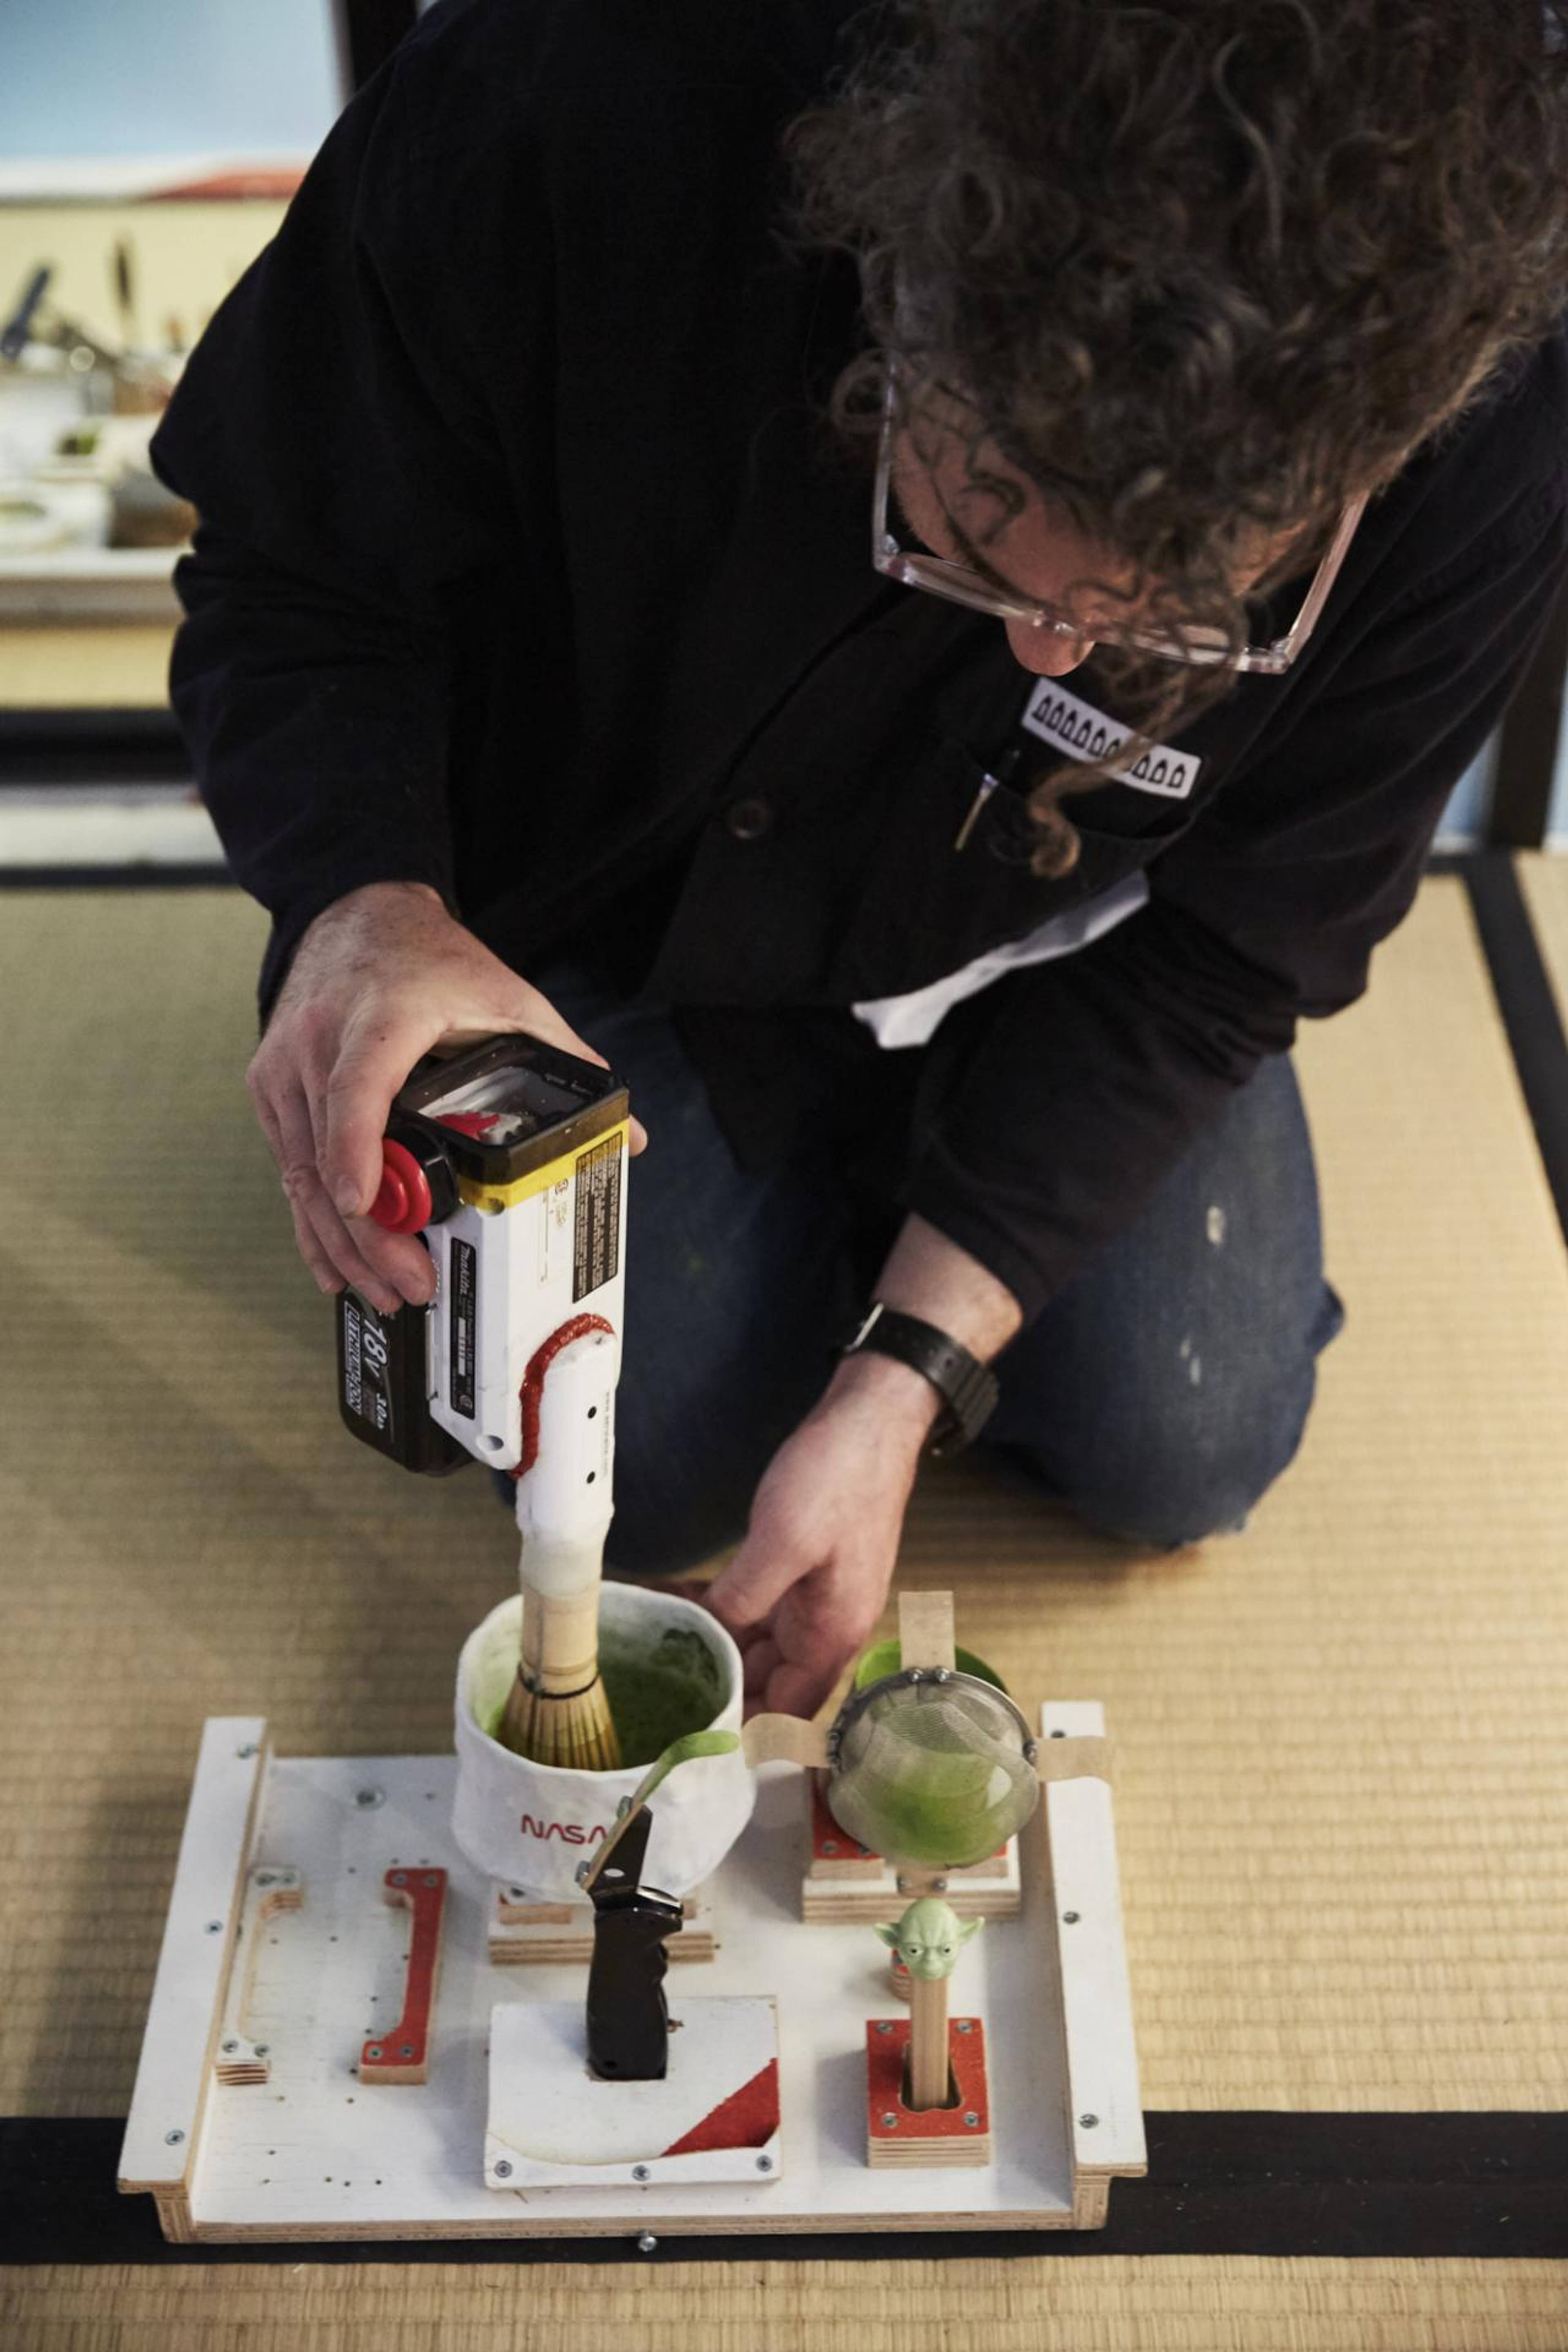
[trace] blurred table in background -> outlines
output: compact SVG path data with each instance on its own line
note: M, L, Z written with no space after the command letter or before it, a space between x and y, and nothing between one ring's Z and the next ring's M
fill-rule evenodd
M112 189L114 171L105 164L99 192L89 183L65 195L25 194L29 167L13 166L0 186L0 310L8 313L37 269L48 268L47 307L106 346L162 351L188 347L237 279L278 228L289 173L275 173L275 194L226 200L173 192L182 176L173 166L141 165L142 188ZM163 709L174 615L172 593L166 616L154 595L119 619L94 613L79 619L58 620L45 605L34 615L18 609L14 584L0 619L0 711L150 711ZM184 188L204 184L194 169L184 176Z
M153 625L120 623L32 625L12 624L0 626L0 709L154 709L165 706L168 666L174 628L172 623Z

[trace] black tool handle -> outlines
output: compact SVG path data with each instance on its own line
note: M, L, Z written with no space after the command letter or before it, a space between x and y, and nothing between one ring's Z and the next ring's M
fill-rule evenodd
M668 2070L668 2021L663 1986L668 1960L665 1940L683 1926L680 1902L638 1884L652 1825L652 1815L646 1810L626 1824L614 1855L590 1890L595 1916L595 1939L585 2006L590 2071L604 2081L663 2080Z
M603 1908L596 1903L595 1929L586 2001L588 2058L593 2074L606 2081L663 2080L668 2069L668 2018L663 1986L668 1961L665 1940L682 1927L681 1906L660 1894L639 1892L634 1895L612 1897Z

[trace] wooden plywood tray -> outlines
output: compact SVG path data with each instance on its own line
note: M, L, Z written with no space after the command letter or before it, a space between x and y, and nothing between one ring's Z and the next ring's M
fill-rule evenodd
M982 2168L874 2169L866 2162L866 2022L889 2011L886 1952L864 1925L805 1925L799 1916L805 1832L797 1776L766 1767L753 1819L711 1885L716 1958L672 1974L667 1988L673 2019L688 1996L771 1995L776 2003L782 2112L775 2162L765 2179L505 2189L486 2177L490 2012L498 2004L580 2000L586 1978L581 1963L508 1969L489 1957L493 1891L460 1857L449 1830L456 1767L453 1758L273 1759L260 1720L218 1717L205 1727L121 2159L120 2188L154 2195L166 2236L176 2241L555 2237L1093 2227L1104 2222L1110 2179L1146 2169L1109 1787L1092 1779L1050 1785L1018 1843L1024 1901L1018 1918L992 1920L966 1951L952 1986L955 2009L984 2020L991 2066L991 2161ZM427 2048L410 2077L368 2081L358 2071L370 2037L392 2038L409 1996L411 1911L387 1900L389 1872L446 1873ZM1045 1708L1044 1732L1099 1734L1102 1711L1088 1702Z

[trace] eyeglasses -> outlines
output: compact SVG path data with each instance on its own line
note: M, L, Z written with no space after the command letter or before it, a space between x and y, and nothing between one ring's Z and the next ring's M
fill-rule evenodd
M1060 636L1110 642L1160 657L1203 667L1226 664L1240 671L1280 675L1291 666L1317 624L1366 504L1366 492L1351 499L1343 510L1290 628L1270 645L1247 646L1237 656L1218 630L1195 626L1179 635L1161 628L1092 629L1043 602L995 589L976 572L963 563L902 547L889 527L892 451L895 425L895 384L889 372L879 442L872 515L872 562L877 571L900 583L994 617L1020 621Z

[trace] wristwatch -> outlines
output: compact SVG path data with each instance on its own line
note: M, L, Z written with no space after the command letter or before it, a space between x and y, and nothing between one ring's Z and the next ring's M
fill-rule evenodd
M840 1352L844 1358L864 1350L885 1354L921 1373L941 1393L945 1407L936 1424L929 1451L937 1456L958 1452L973 1441L993 1412L1000 1392L994 1374L959 1343L936 1327L876 1301Z

